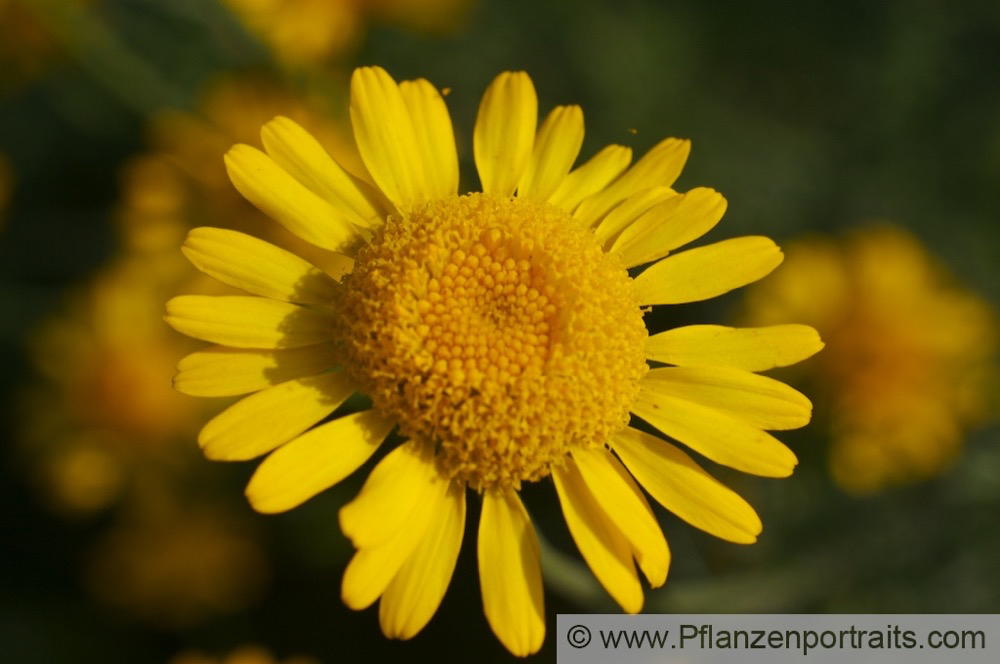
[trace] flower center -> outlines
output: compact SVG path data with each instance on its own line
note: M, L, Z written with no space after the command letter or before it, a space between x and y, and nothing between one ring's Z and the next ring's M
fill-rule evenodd
M548 204L482 194L421 203L400 218L391 217L359 255L338 296L336 336L343 349L345 365L380 410L398 420L402 434L435 446L441 471L476 488L513 487L548 476L553 465L562 463L571 448L600 446L629 422L629 408L647 369L644 356L646 330L630 277L617 259L604 253L591 233L563 211Z

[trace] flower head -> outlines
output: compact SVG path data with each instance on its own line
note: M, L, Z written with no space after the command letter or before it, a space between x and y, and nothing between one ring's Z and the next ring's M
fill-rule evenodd
M749 321L767 324L795 319L805 321L822 331L829 344L828 352L800 368L815 382L829 413L831 438L830 465L833 479L848 492L869 493L887 486L923 480L943 470L959 454L964 430L986 419L989 409L986 388L998 380L995 359L1000 337L997 319L986 303L959 286L910 233L899 227L883 226L856 231L842 239L812 237L790 245L786 264L767 282L754 287L747 296Z
M192 230L183 250L199 269L252 295L175 298L168 303L168 323L185 333L220 345L184 358L174 383L183 392L206 396L250 394L207 424L198 440L209 458L235 460L269 454L250 481L247 496L260 512L286 511L344 478L372 457L395 427L405 440L377 462L358 496L340 511L340 526L358 550L344 574L342 599L359 610L380 599L379 621L388 637L411 638L432 618L450 580L464 534L468 489L481 503L477 548L484 612L497 637L517 656L537 651L545 634L538 542L518 492L524 482L552 481L574 540L597 578L626 611L640 611L644 597L635 563L654 588L666 580L670 551L639 484L663 505L697 527L730 541L750 543L762 529L755 511L676 446L629 424L634 415L714 462L766 477L790 475L796 457L764 429L789 429L808 423L812 405L797 391L755 372L800 361L823 346L813 329L794 325L744 330L711 326L683 327L648 337L642 318L647 306L705 300L759 279L778 265L783 255L769 239L745 236L669 255L719 222L727 204L713 189L672 190L689 152L689 142L667 138L630 167L631 150L611 145L574 169L584 133L582 112L577 106L559 106L537 127L537 97L525 73L503 73L485 91L472 141L483 192L458 195L458 160L450 117L440 93L426 80L396 82L382 69L361 67L352 75L350 116L365 172L348 172L297 124L279 116L262 129L265 152L238 144L225 157L232 181L243 196L287 228L318 247L352 256L353 268L338 281L296 256L247 235L210 228ZM333 412L357 390L371 397L372 409L344 415ZM628 269L649 266L633 279Z

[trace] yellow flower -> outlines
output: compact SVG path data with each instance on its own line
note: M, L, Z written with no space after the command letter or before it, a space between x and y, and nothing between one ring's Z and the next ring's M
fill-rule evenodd
M801 368L816 385L829 412L831 436L830 463L833 479L847 491L865 494L889 485L923 480L943 470L960 452L964 430L987 417L986 387L997 379L995 364L990 364L999 343L996 317L985 302L956 285L913 236L901 228L886 226L855 231L843 240L815 237L790 245L785 265L767 282L747 293L748 321L760 325L799 319L817 327L828 342L827 352Z
M358 41L364 27L356 0L223 0L244 21L249 28L271 47L277 57L288 64L299 65L320 62L349 49Z
M483 192L458 196L458 160L450 117L440 93L425 79L397 83L381 68L360 68L352 77L350 110L355 139L369 177L347 172L295 123L279 116L261 130L266 153L241 144L225 158L234 186L256 206L310 243L354 257L353 270L338 282L303 260L253 237L209 227L192 230L183 250L199 269L252 295L220 297L181 296L167 303L167 322L183 333L220 345L182 359L174 386L190 395L217 396L252 393L207 423L198 440L209 459L244 460L270 453L249 482L247 498L262 513L288 510L344 478L370 459L394 427L409 440L389 451L373 469L357 498L339 511L341 528L358 550L343 576L342 597L351 608L364 609L380 598L379 622L388 637L411 638L431 619L448 585L463 538L468 487L481 501L477 549L484 610L495 635L517 656L536 652L545 637L538 541L518 493L522 483L552 479L572 536L595 575L626 612L640 611L644 596L633 559L654 588L665 582L669 561L668 545L636 480L660 503L695 526L732 542L753 543L762 526L754 510L671 443L629 425L631 413L716 463L763 476L788 476L796 463L794 454L764 430L797 428L809 422L811 403L799 392L754 372L800 361L823 346L814 330L796 325L750 330L705 326L685 327L646 337L644 307L708 299L761 278L779 264L783 254L763 237L736 238L663 257L701 236L720 220L727 203L716 191L700 188L681 194L671 188L689 153L689 141L667 138L630 167L631 150L611 145L574 170L584 133L582 111L577 106L557 106L537 128L537 96L526 73L503 73L489 86L480 106L472 143ZM321 422L358 390L372 398L374 408ZM626 269L650 265L633 280ZM673 365L649 370L646 360Z

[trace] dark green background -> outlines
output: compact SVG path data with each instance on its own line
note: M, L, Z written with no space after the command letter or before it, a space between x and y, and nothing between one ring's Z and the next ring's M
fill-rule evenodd
M534 78L543 112L557 103L580 103L587 121L586 156L612 141L644 150L668 134L692 139L693 151L679 187L711 186L726 194L730 208L714 239L753 232L783 241L807 231L831 232L876 221L894 221L910 228L964 280L995 303L1000 299L1000 3L921 0L816 2L487 0L476 5L458 34L431 37L377 24L342 70L358 64L382 64L398 79L422 76L453 91L448 99L463 146L463 182L475 183L468 146L479 96L498 71L524 68ZM4 92L0 104L0 145L17 175L17 188L0 237L0 377L5 435L0 486L0 660L14 662L161 662L185 647L221 653L247 642L261 643L280 655L305 652L325 661L506 661L510 657L488 631L478 597L472 518L455 578L438 615L412 643L389 642L378 631L376 610L353 613L339 601L339 582L349 548L336 529L335 511L358 484L325 494L286 516L259 518L274 567L273 582L257 608L181 630L159 629L87 599L80 578L82 554L106 521L65 522L43 510L16 459L17 393L32 372L23 347L33 328L55 308L66 288L83 281L116 251L111 219L123 160L144 150L145 118L165 107L191 108L200 85L222 70L269 68L267 52L210 0L104 0L65 33L72 54L40 80ZM832 486L825 472L822 435L809 429L784 436L803 460L793 479L778 482L725 475L757 508L766 524L760 543L748 548L717 542L661 513L675 556L666 588L647 595L648 611L921 612L999 612L1000 600L1000 437L995 427L971 435L964 458L941 479L863 499L846 497ZM616 611L588 576L558 564L546 594L549 632L539 661L554 660L556 611ZM525 492L543 533L555 547L576 558L548 485ZM238 503L249 464L211 468ZM720 321L736 300L730 297L696 311ZM110 32L120 52L94 49L93 30Z

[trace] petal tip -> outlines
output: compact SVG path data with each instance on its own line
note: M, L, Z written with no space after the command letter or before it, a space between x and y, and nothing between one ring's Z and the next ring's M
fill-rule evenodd
M223 158L227 166L239 165L236 162L245 158L253 156L259 151L252 146L242 143L238 143L230 147L223 156Z
M261 514L271 515L286 512L294 506L286 506L275 500L256 485L252 477L244 491L244 495L251 507L257 512Z

